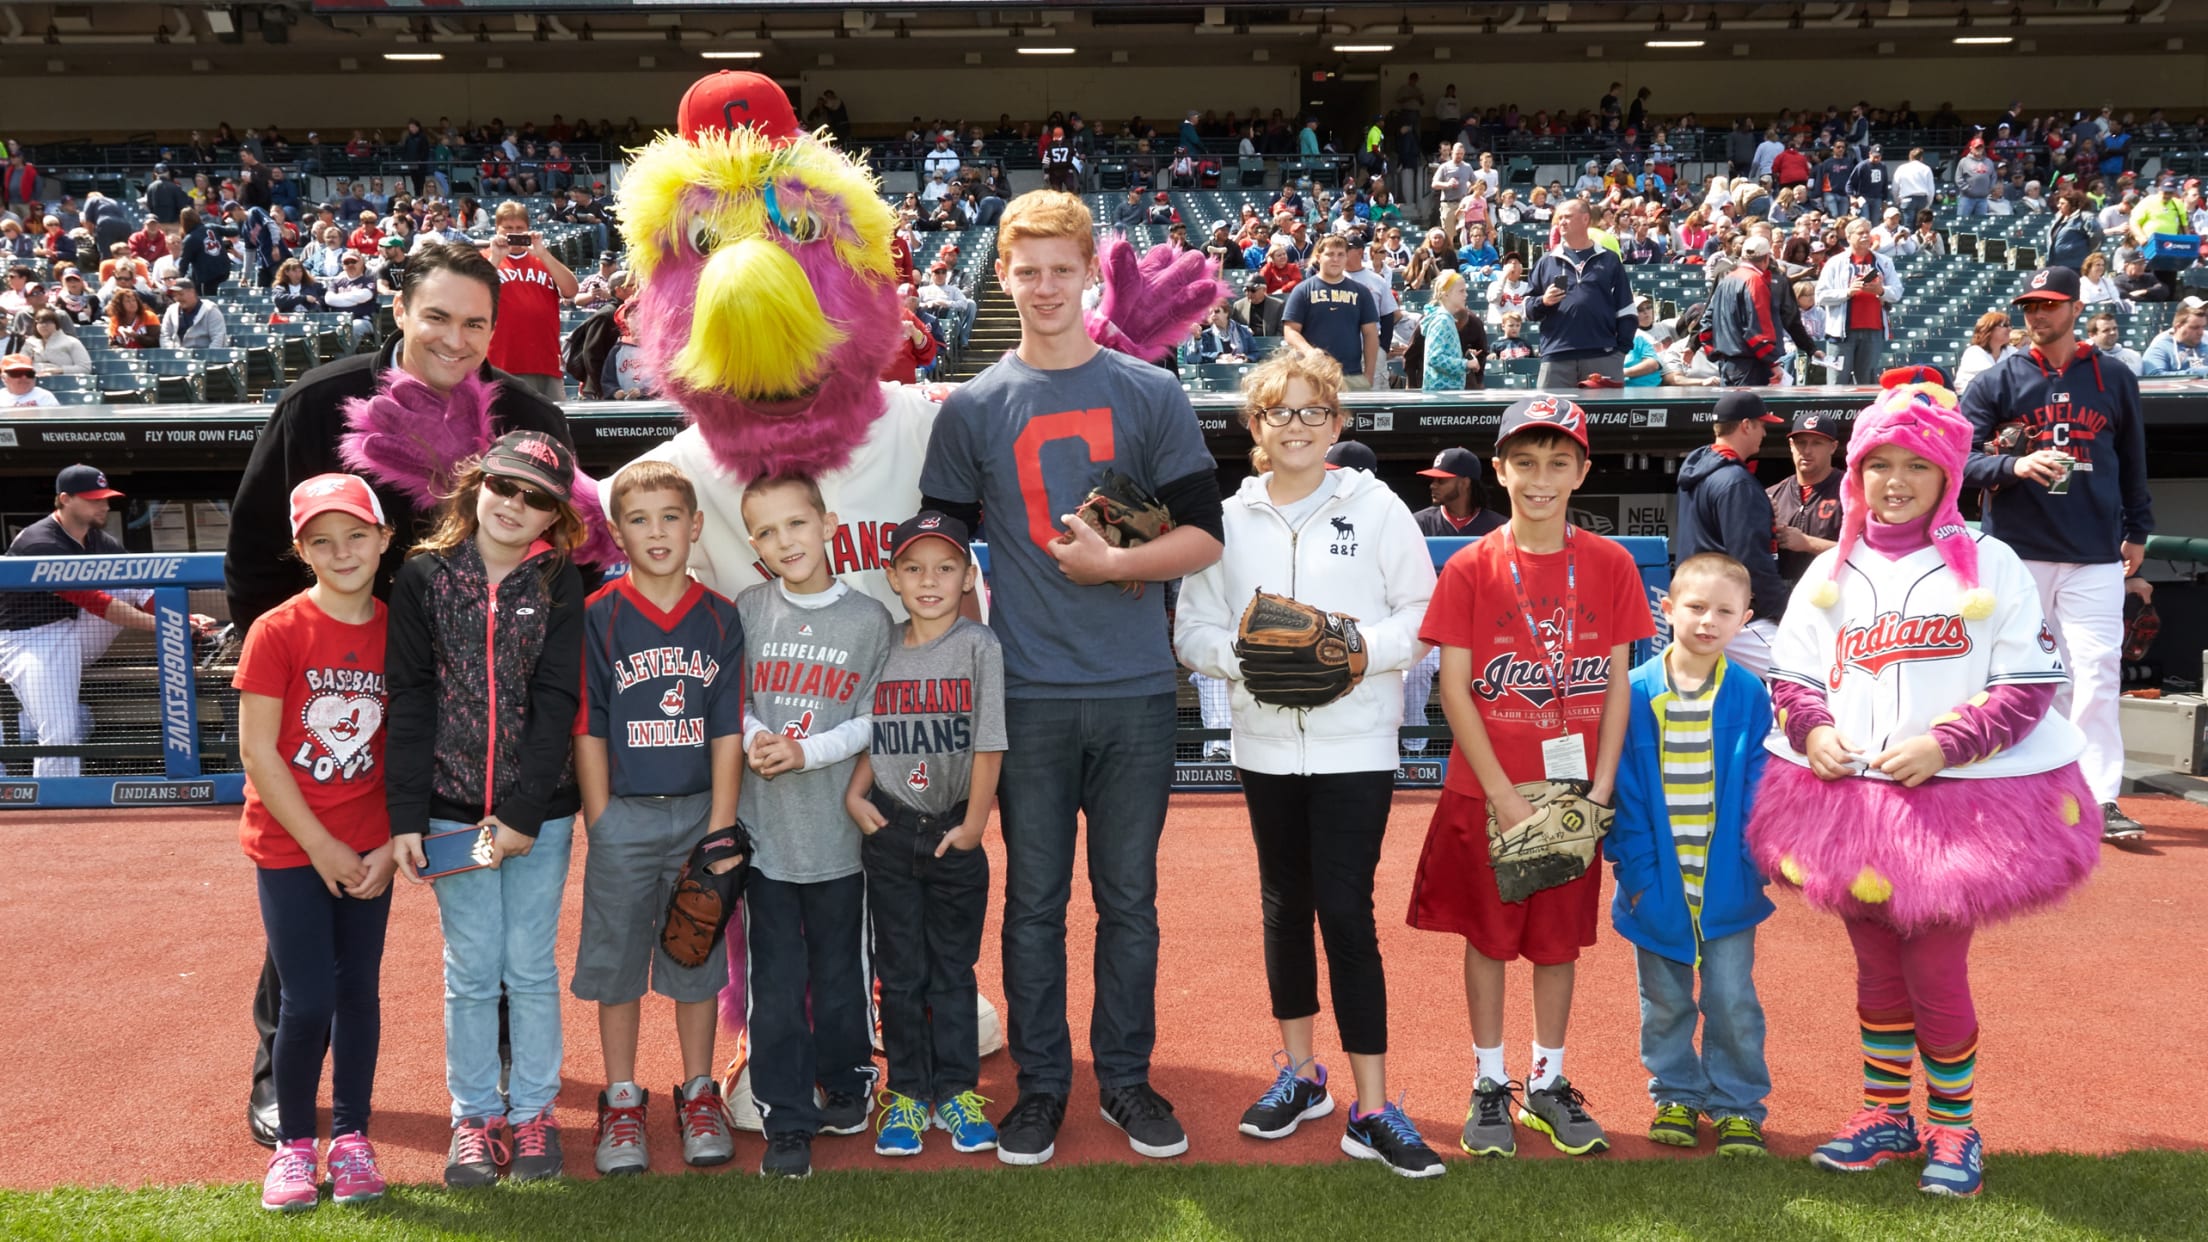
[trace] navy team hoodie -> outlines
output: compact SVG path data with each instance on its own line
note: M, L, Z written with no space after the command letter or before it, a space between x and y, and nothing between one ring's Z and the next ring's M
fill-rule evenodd
M2120 561L2122 542L2143 542L2155 528L2147 479L2143 421L2137 377L2122 363L2081 342L2068 366L2056 372L2037 349L2010 355L1972 381L1959 406L1973 428L1973 450L1963 471L1966 486L1988 489L1982 509L1982 530L2006 543L2024 560L2063 563L2107 563ZM2015 458L1978 451L2001 424L2022 421L2032 450L2055 448L2077 459L2067 494L2051 494L2045 486L2015 478Z
M1790 593L1778 570L1774 545L1774 514L1769 497L1743 460L1714 445L1704 445L1684 459L1678 473L1678 501L1672 538L1674 564L1703 552L1722 552L1746 566L1751 580L1751 607L1756 619L1779 621Z

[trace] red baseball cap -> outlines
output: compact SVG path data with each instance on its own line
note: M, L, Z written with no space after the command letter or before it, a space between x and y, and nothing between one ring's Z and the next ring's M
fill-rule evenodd
M753 72L724 70L695 82L684 95L678 109L678 128L683 137L693 140L706 132L748 126L779 142L796 138L803 132L784 89L770 78Z
M379 527L387 524L380 502L367 482L356 475L332 472L315 476L296 486L290 494L290 528L294 539L312 519L326 512L342 512Z

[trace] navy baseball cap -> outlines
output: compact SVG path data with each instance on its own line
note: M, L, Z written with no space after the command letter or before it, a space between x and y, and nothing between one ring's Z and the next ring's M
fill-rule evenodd
M971 559L968 527L959 519L934 510L924 510L894 528L891 540L891 556L893 560L916 542L929 538L941 539L953 544L963 556Z
M1590 451L1585 411L1569 397L1540 393L1520 400L1506 409L1499 424L1496 443L1498 455L1507 440L1518 433L1531 430L1552 430L1561 432L1579 444L1584 451Z
M1795 414L1790 426L1789 436L1808 434L1822 436L1836 441L1838 438L1833 429L1833 419L1831 415L1816 411L1805 411Z
M1785 425L1786 420L1770 412L1760 395L1748 390L1732 390L1723 394L1713 405L1712 422L1723 423L1751 419L1774 425Z
M111 488L104 472L90 465L78 463L62 469L56 477L55 490L57 494L73 495L88 499L106 499L123 497L124 493Z
M1416 472L1422 476L1432 478L1462 478L1478 480L1482 477L1478 458L1470 449L1462 447L1452 447L1438 453L1431 468Z
M2080 297L2080 278L2078 272L2068 267L2054 266L2036 271L2028 280L2025 288L2012 301L2013 305L2029 301L2078 301Z
M1339 441L1328 450L1326 456L1326 467L1331 470L1350 468L1361 469L1371 473L1377 473L1378 463L1376 455L1370 447L1359 441Z

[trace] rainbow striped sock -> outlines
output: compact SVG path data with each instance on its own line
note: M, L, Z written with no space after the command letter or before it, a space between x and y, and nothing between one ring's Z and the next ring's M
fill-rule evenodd
M1897 1114L1907 1114L1910 1109L1912 1068L1916 1052L1914 1017L1908 1012L1874 1012L1859 1008L1864 1078L1864 1101L1867 1107L1884 1107Z
M1937 1053L1927 1049L1923 1054L1928 1099L1927 1119L1930 1124L1958 1128L1971 1127L1974 1115L1974 1079L1978 1036L1975 1030L1967 1042L1953 1049L1943 1049Z

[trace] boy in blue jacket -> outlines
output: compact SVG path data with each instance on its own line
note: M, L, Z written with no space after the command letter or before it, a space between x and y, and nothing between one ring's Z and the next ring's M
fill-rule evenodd
M1770 697L1762 682L1725 660L1725 646L1750 618L1751 580L1744 566L1721 553L1702 553L1679 564L1662 607L1672 627L1672 645L1632 671L1628 737L1618 776L1616 818L1604 849L1616 868L1613 926L1637 948L1642 1057L1656 1109L1648 1136L1657 1143L1693 1148L1698 1142L1698 1116L1710 1117L1721 1155L1763 1155L1766 1149L1762 1127L1770 1079L1764 1056L1765 1018L1752 981L1755 927L1775 910L1742 837L1766 757L1763 742L1771 727ZM1698 1012L1702 1020L1702 1050L1693 1043Z

